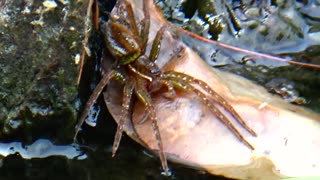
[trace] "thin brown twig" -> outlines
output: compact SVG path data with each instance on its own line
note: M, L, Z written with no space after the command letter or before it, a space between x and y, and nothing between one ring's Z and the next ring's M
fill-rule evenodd
M191 37L195 38L207 43L218 46L235 51L240 52L256 57L268 59L281 62L286 62L290 64L304 67L309 68L311 68L320 69L320 65L306 63L298 62L282 58L274 56L267 54L256 52L240 48L223 43L208 39L193 33L188 31L173 24L169 22L167 23L178 28L179 30L180 31L190 36Z
M91 11L93 3L93 0L88 0L87 13L86 11L85 23L84 34L83 45L81 54L80 65L79 73L78 74L77 85L79 85L83 69L84 61L85 57L87 53L87 48L89 36L90 29L91 29Z

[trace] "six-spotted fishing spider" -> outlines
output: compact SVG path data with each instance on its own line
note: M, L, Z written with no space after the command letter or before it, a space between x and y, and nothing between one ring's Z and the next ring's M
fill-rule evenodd
M157 91L164 86L167 90L166 95L174 96L176 90L180 90L196 94L209 109L216 115L218 119L228 127L236 137L251 149L254 149L252 145L246 141L242 135L220 110L215 106L217 104L229 112L237 121L243 127L254 136L257 134L249 127L246 124L230 104L227 102L204 82L194 78L186 74L172 71L162 72L155 62L159 53L161 41L163 34L166 29L163 27L158 31L152 43L152 47L148 56L145 49L147 48L150 23L150 17L147 5L149 0L143 0L144 8L143 6L144 18L141 22L136 23L132 7L126 0L120 0L117 5L117 15L111 16L109 21L103 25L102 30L105 36L105 42L108 49L115 60L112 70L104 75L89 99L82 115L76 127L76 134L77 134L87 115L91 107L104 88L109 82L113 78L121 80L124 85L123 92L121 117L118 124L112 151L112 156L114 156L118 148L121 138L125 122L131 109L132 100L133 94L144 104L148 115L152 123L154 134L159 150L159 154L162 166L166 174L170 173L167 162L162 143L161 136L157 122L157 117L152 102L151 92Z

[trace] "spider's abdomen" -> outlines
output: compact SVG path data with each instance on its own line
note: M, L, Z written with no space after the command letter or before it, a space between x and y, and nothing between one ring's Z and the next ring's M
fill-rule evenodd
M122 65L128 64L136 60L141 54L142 53L140 40L139 37L133 34L132 31L125 26L118 23L110 22L109 22L104 25L103 30L106 35L105 38L106 45L112 56L119 60L119 64Z

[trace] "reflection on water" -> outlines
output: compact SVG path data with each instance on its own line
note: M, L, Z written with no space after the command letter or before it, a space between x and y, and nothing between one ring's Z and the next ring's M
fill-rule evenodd
M79 180L96 179L128 179L129 176L131 179L210 179L215 178L210 175L203 174L203 172L189 169L169 164L173 174L171 178L161 175L160 163L157 157L154 157L143 150L140 146L135 144L126 136L115 158L111 158L111 143L108 145L103 145L96 142L86 147L79 148L79 145L55 145L47 139L40 139L29 145L24 146L21 142L3 143L0 144L0 152L2 156L6 156L6 158L0 159L0 179L5 180L10 179L14 180L23 179L52 179L63 178L61 179L71 178ZM214 179L225 179L218 177ZM100 140L104 138L102 136Z
M51 156L64 156L69 159L76 158L76 157L81 159L86 158L86 156L82 156L82 152L80 150L79 146L75 144L73 145L54 145L50 140L44 139L38 139L33 143L29 145L25 145L25 146L20 142L0 143L0 155L4 157L6 157L10 155L19 154L22 158L26 159L39 158L45 158Z

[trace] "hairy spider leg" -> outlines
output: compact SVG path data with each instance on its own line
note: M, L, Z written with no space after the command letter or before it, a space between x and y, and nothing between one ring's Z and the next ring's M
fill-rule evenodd
M182 79L185 78L179 73L175 75L175 72L168 72L163 76L169 81L173 84L173 86L179 89L189 92L194 92L201 100L216 116L222 123L226 125L231 132L242 142L248 147L252 150L254 150L254 148L241 134L235 127L221 111L212 103L204 93L192 86L189 82L184 82L186 81ZM168 75L167 77L165 76Z
M186 74L178 72L169 72L165 74L167 75L165 76L173 76L173 78L174 78L178 76L178 78L186 83L191 84L195 84L200 86L206 93L210 94L213 100L220 105L231 114L238 123L248 131L251 135L256 137L257 135L255 131L251 129L241 117L229 103L222 97L216 92L208 86L208 84L201 80L197 79L194 78Z
M149 58L151 61L155 62L158 57L160 51L161 43L163 36L163 34L166 29L165 25L164 27L163 25L158 31L155 37L150 51Z
M109 73L105 73L100 81L94 90L86 104L86 105L82 114L79 120L79 121L75 127L75 131L74 140L75 142L76 140L77 135L89 112L91 107L95 102L101 93L104 88L112 78L114 78L117 74L117 72L115 71L110 71Z
M152 105L152 101L151 97L146 88L146 83L148 82L144 79L138 79L137 84L137 88L135 92L138 98L145 106L149 114L149 116L151 120L152 125L156 141L157 141L157 145L159 149L159 155L163 170L164 170L166 175L169 175L169 170L166 157L164 152L163 147L162 141L159 128L157 122L158 121L157 118L154 108Z
M123 127L125 123L125 121L128 117L131 101L134 88L134 81L130 81L127 83L125 83L123 90L123 95L122 106L121 115L120 119L118 123L117 129L114 140L112 151L112 157L114 157L119 146L121 139L123 131Z
M143 52L144 54L145 50L145 47L147 47L149 33L150 25L150 16L149 9L146 4L148 3L148 0L144 0L143 2L143 6L144 20L143 18L139 24L140 24L140 36L142 40L142 47L144 47Z
M125 6L125 10L123 10L122 11L121 6L119 10L122 12L117 13L122 16L122 18L119 18L125 20L128 25L132 28L133 34L138 35L139 35L138 27L137 26L134 15L133 11L132 6L127 0L125 0L123 4L121 5ZM124 12L128 13L127 14L127 16L123 16ZM126 21L127 20L129 21Z

